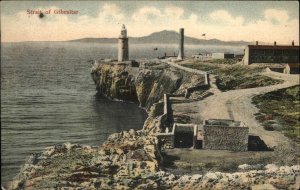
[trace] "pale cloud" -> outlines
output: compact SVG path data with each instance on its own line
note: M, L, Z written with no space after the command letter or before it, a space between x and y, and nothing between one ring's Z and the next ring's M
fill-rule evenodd
M162 10L155 7L143 7L126 16L124 12L115 4L107 3L100 8L97 16L95 17L84 15L78 15L75 19L71 19L72 15L46 15L44 19L39 19L38 15L28 16L25 11L19 13L11 16L5 15L1 15L2 41L52 41L69 40L88 37L117 37L120 32L121 24L125 24L128 30L129 36L144 36L162 30L173 30L177 31L181 27L185 28L185 35L193 37L200 38L202 33L206 33L206 38L209 39L215 38L227 41L231 40L260 41L271 42L276 41L280 44L289 44L294 39L296 44L299 43L299 19L290 19L285 11L264 10L264 17L255 21L245 23L243 17L239 16L233 16L230 12L223 10L216 10L207 15L210 19L214 19L214 22L201 21L202 16L197 13L185 10L179 7L164 7ZM59 7L49 7L46 9L59 9ZM274 23L274 18L278 23Z
M184 12L184 10L183 9L179 7L171 6L172 7L167 7L164 12L165 12L166 16L171 17L175 19L178 19L182 17Z
M185 33L188 35L192 35L195 34L195 29L197 26L197 15L193 14L187 15L186 19L183 17L184 13L184 9L174 6L168 6L163 9L159 9L154 7L143 7L135 11L132 15L132 22L127 22L128 34L131 36L143 36L151 34L151 33L163 30L173 30L178 31L179 27L190 28L189 33Z
M104 4L104 5L100 11L98 16L101 18L102 17L106 18L110 18L114 19L118 21L122 20L124 17L124 16L121 12L120 6L119 8L116 4Z
M238 25L242 25L244 22L244 18L241 16L239 16L235 17L231 15L228 11L224 10L215 10L217 11L213 11L210 15L211 19L214 19L212 20L223 22L224 24L228 24L236 26Z
M189 17L188 19L190 23L194 23L197 24L195 23L199 20L198 19L197 15L192 13Z
M287 12L283 10L271 9L267 9L266 11L265 9L264 15L265 19L271 21L276 21L280 23L284 23L288 21L289 17Z
M56 38L59 31L66 29L63 25L68 24L68 18L64 15L57 16L50 14L46 15L45 19L39 19L38 14L29 15L24 11L18 13L12 17L2 15L2 27L1 25L2 33L2 37L8 41L20 41L40 40L42 41L48 39L52 39ZM39 8L37 9L42 10L47 10L51 9L52 11L59 8L55 7L50 7L45 9Z
M142 36L147 35L153 32L164 30L177 30L181 27L190 28L189 32L190 35L195 34L196 29L198 26L197 22L198 18L196 14L190 12L184 19L184 9L174 6L168 6L161 10L157 8L153 7L143 7L135 11L132 15L132 22L128 23L128 28L138 28L138 30L129 31L131 36Z
M292 40L296 40L294 41L299 44L299 21L298 19L294 19L292 20L279 25L272 22L268 20L264 19L265 20L257 20L259 21L253 23L249 23L244 29L242 32L247 33L249 33L249 38L252 40L256 40L270 42L277 41L279 45L280 44L290 44Z
M137 11L132 14L132 17L133 21L143 22L147 22L147 23L151 22L157 18L157 17L161 17L163 16L160 10L155 7L144 7L137 10Z

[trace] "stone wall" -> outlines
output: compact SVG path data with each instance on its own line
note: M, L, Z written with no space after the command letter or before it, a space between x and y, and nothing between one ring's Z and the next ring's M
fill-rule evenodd
M248 147L248 133L249 129L246 127L238 127L220 126L204 125L203 128L203 148L206 149L222 150L243 151L247 151Z
M187 124L175 123L174 126L174 132L190 132L194 134L192 135L196 135L196 132L198 128L197 125L193 124Z
M160 133L157 133L156 137L157 137L159 144L159 148L168 149L174 148L174 127L172 131L171 130L170 126L171 124L171 118L172 116L170 107L169 96L166 94L164 94L163 99L163 114L160 118L160 125L159 127L161 131ZM167 134L166 129L167 128L169 128L170 130Z
M192 93L196 91L205 91L209 89L209 84L205 84L203 85L199 85L187 88L185 91L185 98L189 98L189 97L191 94Z
M159 143L159 147L165 149L170 149L174 148L174 133L158 133L156 137L158 138Z

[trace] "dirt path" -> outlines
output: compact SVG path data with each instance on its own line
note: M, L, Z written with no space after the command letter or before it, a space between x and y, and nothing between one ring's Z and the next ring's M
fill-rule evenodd
M202 101L198 101L199 110L202 118L215 118L234 119L239 121L243 121L249 128L249 133L260 136L262 140L264 140L267 145L271 147L275 146L283 142L288 141L288 138L281 133L276 131L268 131L264 130L262 126L257 122L254 116L255 113L258 113L258 109L252 104L252 97L272 91L292 86L299 84L299 77L296 75L289 75L271 72L267 72L263 75L269 76L275 78L284 80L285 82L281 84L264 87L246 89L236 90L214 94L213 96L209 97Z
M262 126L257 122L254 116L255 113L258 113L258 109L252 104L252 97L272 91L292 86L299 84L299 75L290 75L272 72L273 71L269 71L262 74L270 77L284 80L284 83L270 86L237 90L233 90L225 92L221 92L215 85L215 76L210 77L211 83L211 87L210 91L215 94L202 100L197 102L197 109L199 113L194 117L199 117L199 114L202 120L207 118L216 119L232 119L244 122L249 128L249 133L255 135L259 136L269 147L273 147L278 145L284 142L289 142L289 139L279 132L275 131L268 131L264 130ZM174 66L174 62L172 65ZM179 68L184 66L180 66ZM183 69L187 71L187 69ZM194 120L198 120L197 118Z

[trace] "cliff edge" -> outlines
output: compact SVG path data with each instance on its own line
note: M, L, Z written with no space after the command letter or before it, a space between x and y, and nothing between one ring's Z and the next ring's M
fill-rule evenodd
M31 156L27 161L14 181L9 185L7 189L296 189L299 182L300 166L278 166L271 164L259 167L248 165L240 165L238 172L231 173L211 172L202 175L198 174L190 175L175 175L164 171L162 163L164 158L161 154L156 136L163 122L164 104L161 100L164 94L185 95L186 89L195 87L204 83L204 76L188 73L169 66L168 64L157 61L136 62L132 61L120 63L102 60L93 64L91 74L99 93L109 98L135 102L148 111L148 117L141 130L132 130L111 134L105 142L97 147L85 146L67 143L48 147L45 151Z
M96 86L97 91L101 94L106 96L106 97L135 102L139 103L140 106L145 108L148 110L152 105L160 100L164 94L168 94L183 95L186 88L202 84L204 83L204 76L191 74L171 67L167 64L156 60L151 61L137 62L133 61L121 62L105 62L103 61L95 62L92 69L91 74Z

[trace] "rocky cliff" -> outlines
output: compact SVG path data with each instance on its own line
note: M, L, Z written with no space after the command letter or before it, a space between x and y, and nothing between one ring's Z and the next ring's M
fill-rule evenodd
M162 103L158 102L165 93L184 93L184 88L192 84L201 84L205 79L201 76L195 78L171 68L167 65L163 63L149 62L140 63L132 62L119 63L109 62L101 62L93 65L91 74L96 86L97 91L101 94L113 99L118 99L136 102L141 106L147 109L149 116L145 122L143 129L136 131L132 130L111 134L104 143L98 147L83 146L76 144L67 144L53 146L38 154L34 154L29 158L18 176L8 187L12 189L36 189L63 188L106 189L121 189L144 188L144 184L151 183L156 183L152 180L148 179L161 169L159 164L162 160L155 135L159 128L163 111Z
M162 112L157 110L156 105L150 109L148 118L145 123L149 128L145 126L144 129L136 131L132 129L118 133L111 134L105 142L98 147L84 146L76 144L65 143L65 144L48 147L45 151L37 154L33 154L22 168L19 174L15 179L8 187L10 189L122 189L143 188L143 184L148 183L148 177L152 176L161 169L159 163L162 158L158 149L155 134L158 129L158 121L159 115L155 114Z
M124 63L104 62L93 64L92 73L98 92L108 97L137 102L148 110L148 117L142 129L137 131L132 130L111 134L105 142L97 147L93 147L67 143L48 147L45 151L31 156L27 161L14 181L9 185L8 189L252 189L296 189L299 181L300 166L292 166L278 167L274 165L263 166L259 169L249 165L240 165L240 172L232 173L210 172L203 175L175 175L163 171L162 164L163 158L159 150L156 134L162 124L163 104L160 100L164 93L183 94L186 88L203 83L204 77L197 75L193 75L174 69L163 63L152 62L138 63L132 62Z
M204 82L204 76L191 75L191 74L175 69L162 62L156 61L146 61L138 63L132 61L119 63L115 62L109 62L99 61L93 65L93 68L91 74L99 93L107 97L136 102L138 102L140 106L148 109L156 102L162 98L163 94L167 93L180 94L184 94L184 89L200 84Z

